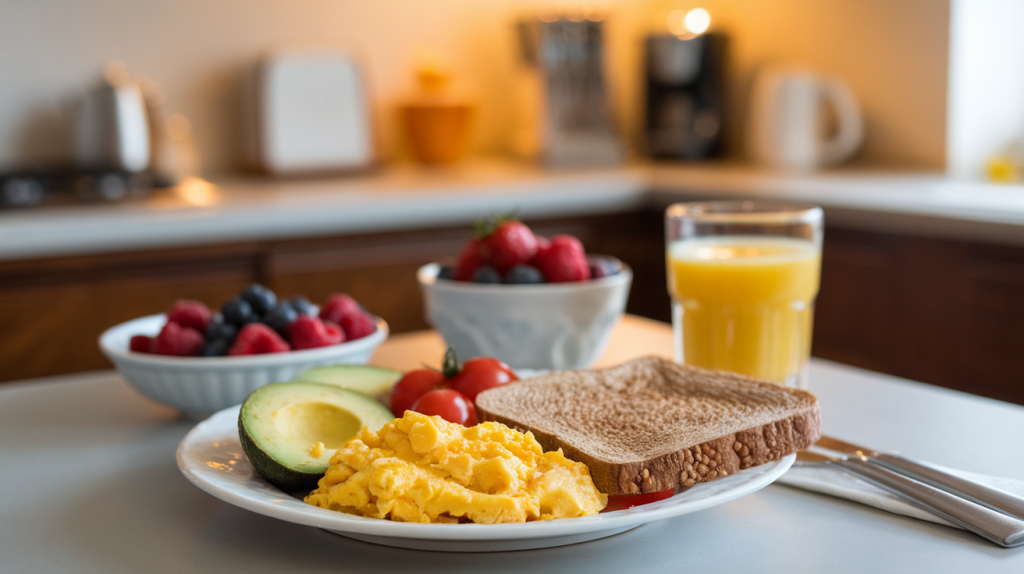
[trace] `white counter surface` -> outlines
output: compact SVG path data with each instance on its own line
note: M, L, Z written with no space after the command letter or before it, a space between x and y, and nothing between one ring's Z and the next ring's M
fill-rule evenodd
M468 224L481 214L517 210L524 219L607 213L682 200L734 197L754 197L815 203L825 207L828 222L855 228L1024 245L1024 185L1001 185L952 181L936 174L833 172L807 176L776 174L734 166L691 167L659 165L584 171L552 172L509 162L481 162L450 169L393 168L375 174L346 178L297 180L230 179L211 184L197 179L141 202L0 211L0 260L8 260L237 241L348 234Z
M683 572L801 572L834 573L894 572L1024 573L1024 547L1003 549L967 532L780 485L773 485L749 496L697 513L655 522L605 539L563 547L508 553L437 553L376 546L242 510L202 492L181 475L173 462L176 445L195 422L178 419L175 412L145 400L113 372L98 372L0 386L0 535L0 572L80 573L159 572L506 572L510 573ZM1024 479L1019 437L1024 433L1024 408L813 359L809 384L820 400L824 433L972 472ZM642 353L671 354L670 326L632 318L619 326L605 361L610 365ZM442 340L429 332L397 336L383 345L373 363L399 367L439 356Z

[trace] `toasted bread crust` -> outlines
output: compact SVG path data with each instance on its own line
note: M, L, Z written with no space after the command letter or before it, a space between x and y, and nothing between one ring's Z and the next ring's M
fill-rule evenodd
M809 393L742 376L685 366L650 356L607 370L574 372L567 385L563 372L490 390L477 396L477 407L481 420L495 420L524 432L531 431L546 451L561 448L567 457L588 465L597 488L608 495L633 494L685 488L774 460L810 446L820 435L820 412L816 398ZM704 420L714 437L708 437L708 429L650 428L647 419L623 407L625 415L613 419L621 429L635 430L637 436L649 436L654 430L680 437L676 442L658 446L660 452L652 451L620 431L597 436L579 421L597 416L614 407L607 403L635 398L637 393L645 394L638 405L675 412L675 419L685 426ZM554 392L559 395L548 402L556 408L574 405L571 413L563 413L564 420L545 424L560 413L542 412L545 398ZM744 392L757 397L755 409L742 404ZM716 414L711 420L693 410L706 409ZM629 381L624 387L617 382L624 377ZM656 424L665 425L663 416Z

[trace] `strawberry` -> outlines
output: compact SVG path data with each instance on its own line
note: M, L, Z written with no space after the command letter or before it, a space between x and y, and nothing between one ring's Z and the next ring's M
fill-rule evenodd
M326 302L320 312L319 317L323 320L330 321L336 324L340 324L343 318L350 315L355 315L362 314L363 310L360 306L353 298L346 294L340 293L336 293L329 296Z
M590 270L583 246L577 238L569 235L557 235L551 238L550 247L537 255L532 261L532 265L538 268L545 277L547 281L552 283L557 282L582 281L590 278Z
M285 352L291 349L288 343L270 327L261 323L250 323L241 328L234 343L228 351L229 356Z
M321 347L340 343L345 340L345 334L338 325L330 321L306 315L300 315L288 328L288 333L293 349L297 350Z
M551 247L551 240L542 236L537 236L538 244L538 249L536 254L529 264L534 267L537 267L536 261L544 258Z
M148 353L152 353L154 346L154 338L143 335L137 335L132 337L131 336L129 348L131 352Z
M151 352L156 354L178 356L198 356L205 342L204 335L197 330L190 327L185 327L173 322L167 322L155 340Z
M484 262L480 254L481 241L473 237L464 247L457 260L454 270L453 278L458 281L473 281L473 276L477 269L483 266Z
M183 327L190 327L199 331L205 333L212 316L212 313L208 307L201 302L192 300L178 300L174 305L167 313L167 321L175 323Z
M498 219L478 226L477 237L483 240L480 250L480 254L485 263L493 267L502 275L517 264L524 264L530 261L536 255L538 248L538 240L526 225L515 219Z
M358 315L345 317L342 321L341 326L345 334L346 340L353 340L361 338L371 334L376 330L376 324L372 317L364 313Z

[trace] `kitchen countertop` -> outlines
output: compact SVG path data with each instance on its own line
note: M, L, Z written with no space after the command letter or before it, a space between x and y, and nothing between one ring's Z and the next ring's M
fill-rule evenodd
M468 224L481 214L516 210L525 219L600 214L691 199L750 197L808 202L825 206L827 221L855 228L1018 245L1024 245L1024 185L1001 185L951 180L935 173L838 171L807 175L789 175L730 165L689 166L658 164L606 169L549 172L531 165L504 161L480 161L449 169L398 167L349 178L289 180L256 179L192 180L140 202L0 211L0 261L237 241L388 231Z
M1024 548L1002 549L972 534L781 485L773 485L748 496L696 513L652 523L605 539L557 548L497 554L434 553L377 546L245 511L202 492L183 477L175 466L175 448L194 423L139 396L111 370L0 386L0 518L0 571L61 573L178 572L455 572L749 572L1024 572ZM1024 477L1024 458L1013 456L1024 433L1024 408L813 359L810 371L811 388L820 399L825 433L957 468L1020 479ZM671 354L670 326L628 316L614 333L606 365L645 353ZM433 332L395 336L383 345L372 362L401 368L436 361L441 339Z

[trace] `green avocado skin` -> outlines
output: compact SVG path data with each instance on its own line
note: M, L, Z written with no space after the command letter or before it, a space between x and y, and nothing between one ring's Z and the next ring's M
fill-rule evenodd
M300 404L310 401L318 402L323 401L346 408L354 414L361 426L369 426L375 431L393 418L390 411L375 400L360 393L334 385L315 382L294 381L268 384L257 389L247 398L240 408L238 422L239 436L242 447L257 473L269 483L288 493L309 492L317 487L319 481L328 470L329 464L321 459L300 463L292 461L296 446L287 440L275 445L273 439L263 440L268 434L273 434L267 427L266 416L261 423L261 415L270 415L265 409Z
M285 492L291 493L300 492L307 494L318 486L319 479L323 477L326 472L312 473L300 472L282 465L254 442L245 428L244 419L245 408L240 410L238 424L240 440L243 450L258 473L268 482Z

